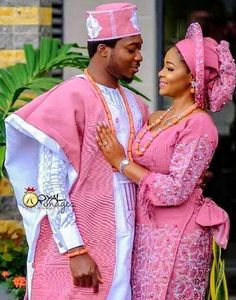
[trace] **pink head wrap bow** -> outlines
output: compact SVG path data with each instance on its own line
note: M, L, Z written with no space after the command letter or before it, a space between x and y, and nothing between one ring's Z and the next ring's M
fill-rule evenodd
M96 7L94 11L87 11L88 16L86 25L88 34L88 41L94 41L114 39L121 38L129 36L137 35L141 33L137 15L137 8L134 4L126 3L110 3L108 4L100 5Z
M201 27L198 23L192 23L189 27L186 34L185 39L180 41L175 45L179 50L195 79L195 100L199 107L208 109L213 112L220 111L225 104L231 99L235 88L236 78L236 66L233 58L230 52L228 42L222 41L218 44L214 39L207 37L203 39Z

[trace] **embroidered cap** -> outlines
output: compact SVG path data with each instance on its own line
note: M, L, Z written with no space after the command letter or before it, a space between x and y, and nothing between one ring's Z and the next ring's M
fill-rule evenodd
M137 10L137 6L129 3L112 3L101 5L96 7L94 11L87 11L88 16L86 24L88 36L88 41L92 41L107 40L121 38L140 34L141 32L140 27L138 21Z

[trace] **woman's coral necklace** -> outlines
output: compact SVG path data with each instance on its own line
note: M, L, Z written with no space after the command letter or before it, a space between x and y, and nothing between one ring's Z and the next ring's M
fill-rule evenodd
M120 87L122 86L118 85L118 89L124 102L127 114L128 114L129 126L130 131L129 134L128 146L127 155L129 159L129 160L133 161L132 154L132 144L134 140L135 135L135 131L133 118L132 113L130 108L124 90ZM95 82L92 78L88 73L87 69L85 69L84 72L86 76L96 91L99 96L104 108L108 122L109 126L114 134L115 134L115 129L111 113L108 106L107 102L103 94Z
M193 105L192 105L186 110L183 113L177 114L165 120L162 126L155 132L151 132L152 129L157 126L161 124L161 123L169 112L171 111L172 107L171 107L162 115L154 122L149 125L147 125L141 130L137 136L137 141L135 144L135 152L137 156L143 156L145 152L151 144L156 137L162 132L172 126L176 124L181 120L190 114L199 107L198 106L195 102ZM151 136L146 143L145 143L141 145L141 142L144 136L148 131L150 132ZM169 120L174 119L171 121Z

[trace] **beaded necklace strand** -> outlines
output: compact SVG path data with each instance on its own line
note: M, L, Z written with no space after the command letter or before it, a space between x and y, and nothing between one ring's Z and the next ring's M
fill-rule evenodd
M135 147L135 152L137 156L143 156L145 152L151 144L156 137L162 132L172 126L177 124L181 120L190 114L199 107L198 106L195 102L193 105L192 105L186 110L182 113L173 116L165 120L162 126L155 132L151 132L152 129L157 126L160 125L163 120L167 114L171 111L172 107L171 107L162 115L154 122L149 125L147 125L141 130L137 136L137 141ZM141 145L141 141L145 135L148 131L150 132L151 136L148 140L144 145ZM174 120L170 121L170 120L174 118L176 118Z
M129 136L127 154L129 160L133 161L132 154L132 144L134 140L135 135L135 131L133 118L132 113L130 108L124 91L118 83L118 89L125 105L126 111L128 115L129 125L130 133L129 131ZM96 91L103 105L108 122L109 126L114 134L115 134L115 129L111 113L108 106L107 102L103 94L95 82L92 78L88 73L87 69L85 69L84 72L86 76Z

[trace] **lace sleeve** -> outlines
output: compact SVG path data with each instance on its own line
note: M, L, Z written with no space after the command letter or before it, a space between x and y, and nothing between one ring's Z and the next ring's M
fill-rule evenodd
M41 145L39 155L39 173L38 180L39 192L48 200L42 201L42 208L46 210L48 216L55 240L61 253L65 252L72 248L82 245L83 242L76 224L76 220L72 205L66 190L66 181L68 169L68 164L64 161L59 159L58 156L45 146Z
M188 199L193 192L200 178L209 165L214 153L216 145L216 140L207 134L197 136L196 134L195 137L190 129L186 135L186 133L177 141L171 161L169 175L152 172L150 172L140 181L138 197L142 204L145 210L149 215L153 206L175 206L179 205Z

